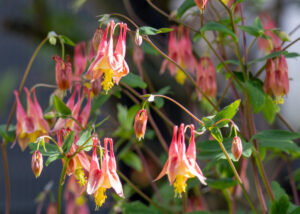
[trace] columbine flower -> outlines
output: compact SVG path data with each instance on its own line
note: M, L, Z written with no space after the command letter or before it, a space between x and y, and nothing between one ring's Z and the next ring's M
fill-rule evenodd
M81 76L85 70L87 62L86 44L85 42L81 42L77 44L76 45L74 48L74 75L73 79L77 81L79 81L81 80Z
M216 96L217 89L216 78L216 71L212 62L209 57L202 57L200 60L197 70L196 76L197 80L197 84L204 93L209 97L215 98ZM200 99L203 97L202 96L197 90L198 98Z
M134 128L136 136L140 142L141 138L144 138L148 118L147 111L144 109L141 110L140 109L135 118L134 124Z
M56 69L55 67L56 73L56 82L58 87L62 90L71 89L72 85L72 67L69 56L67 56L67 62L65 62L57 55L53 57L53 60L56 61Z
M49 127L48 123L44 120L42 110L37 100L35 90L33 90L33 93L34 101L33 103L30 97L30 93L26 87L25 90L27 97L27 114L25 111L19 99L19 96L17 91L13 91L16 97L17 104L16 115L17 121L16 134L20 148L21 148L23 152L27 146L30 142L34 142L39 136L46 135L49 131Z
M186 192L186 182L188 178L197 177L201 183L206 185L206 179L196 161L196 149L194 137L194 125L190 124L191 132L191 137L189 146L186 152L186 148L184 132L184 124L181 124L180 126L178 138L177 137L177 133L178 127L174 125L173 134L173 138L169 150L169 155L168 159L161 172L155 180L162 178L167 173L169 181L174 187L175 195L181 196L182 192Z
M118 84L121 78L127 75L129 71L128 65L125 60L126 46L126 37L127 25L124 23L120 23L116 25L112 20L111 23L107 25L106 29L102 38L99 44L98 51L94 61L91 64L88 70L86 77L89 79L94 80L102 77L102 73L104 76L102 82L103 89L106 91L110 90L113 87L114 83ZM120 27L120 31L118 40L114 51L113 48L114 43L113 38L114 29L115 30L117 25L121 26ZM110 32L109 41L107 37L109 28Z
M201 14L202 12L203 14L206 8L206 6L208 2L208 0L194 0L196 4L200 10Z
M241 156L243 151L242 142L240 138L240 137L237 136L233 138L232 144L231 151L233 155L237 161L239 160Z
M94 194L94 198L96 206L96 209L102 206L105 201L107 197L105 191L110 188L113 188L120 197L124 197L123 192L122 185L116 171L116 162L113 151L113 142L111 138L104 138L104 153L102 161L101 170L99 166L96 149L97 144L98 140L97 138L93 138L94 144L93 152L91 161L88 181L87 188L87 194ZM108 154L107 144L110 143L110 154Z
M265 93L272 95L272 94L276 97L276 101L281 104L282 102L283 104L283 98L282 100L283 95L288 94L289 90L288 68L288 66L285 58L284 55L280 55L279 57L275 57L275 59L268 59L266 67L266 75L264 83L264 89ZM273 51L280 51L280 49L276 49Z
M196 61L192 53L192 45L189 36L189 30L181 26L179 27L173 27L173 31L171 31L169 35L168 48L168 56L172 59L184 69L188 69L193 74L196 68ZM162 65L161 68L161 72L162 74L165 70L167 66L172 76L176 75L175 76L176 81L180 84L184 84L186 76L183 71L177 68L174 64L169 62L168 60L164 60Z
M271 38L266 39L262 38L258 38L258 45L261 50L266 52L267 53L271 52L274 48L278 48L281 46L281 42L280 38L271 31L271 30L276 28L276 26L274 22L270 16L265 14L264 15L260 15L260 18L262 22L263 27L265 31L264 34Z
M36 152L35 150L32 156L32 158L31 167L33 172L36 178L38 178L40 175L42 171L43 167L43 158L41 152L37 150Z

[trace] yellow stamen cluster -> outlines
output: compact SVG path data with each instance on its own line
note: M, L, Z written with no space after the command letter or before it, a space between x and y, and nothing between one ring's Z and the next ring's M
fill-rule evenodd
M283 104L284 103L283 94L282 96L276 97L275 102L277 104Z
M112 69L109 69L104 72L104 76L103 80L101 84L103 87L103 88L106 92L112 88L114 84L113 76L114 72Z
M174 187L175 197L180 197L182 196L182 192L185 192L186 190L186 177L182 175L177 175L175 181L173 185Z
M84 170L81 168L79 168L75 170L75 175L77 182L81 185L79 186L84 186L86 184L87 180L86 175L85 177Z
M95 202L96 206L96 210L98 210L102 205L105 201L107 197L105 193L106 189L107 188L99 187L97 191L95 192L94 197Z
M178 83L182 85L183 84L184 84L186 77L185 73L181 70L179 68L176 74L175 78Z

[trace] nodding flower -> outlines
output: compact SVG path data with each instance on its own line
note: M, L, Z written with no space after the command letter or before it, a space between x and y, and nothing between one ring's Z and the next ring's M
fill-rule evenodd
M194 137L194 125L190 125L191 130L191 134L190 143L187 150L186 149L185 139L184 132L184 124L181 124L179 130L178 139L177 136L178 127L174 125L173 132L173 138L169 150L168 159L163 168L161 172L155 180L155 181L161 178L167 173L170 184L174 186L175 196L181 197L182 192L186 192L186 182L188 178L197 177L202 184L206 185L206 179L196 161L196 147Z
M116 162L113 150L113 140L110 138L104 138L104 152L102 160L101 170L99 166L98 159L96 149L98 141L98 138L93 138L94 145L88 180L87 188L87 192L89 195L94 194L94 198L97 210L105 201L107 197L105 193L108 188L113 188L117 195L124 198L123 192L123 188L116 170ZM107 146L109 142L110 146L110 154L108 154L108 150Z
M209 97L215 98L216 96L217 89L216 78L216 71L214 66L210 58L208 57L202 57L197 68L196 78L197 80L197 84L204 93L206 95ZM201 93L200 93L197 91L198 98L201 99L202 97Z
M280 56L274 58L268 59L266 67L266 74L264 82L264 91L270 95L274 95L277 103L282 104L283 102L283 98L282 100L283 95L287 95L289 91L288 66L284 55L280 55ZM274 49L274 51L280 51L280 49Z
M200 10L201 13L204 13L205 10L208 2L208 0L194 0L196 4ZM223 0L222 0L223 2L225 1Z
M171 31L169 35L168 46L168 56L178 64L184 69L188 69L190 73L194 73L194 72L196 68L196 60L192 52L192 44L189 35L189 31L188 29L181 26L179 27L172 27L174 31ZM186 76L183 71L177 68L174 64L170 62L167 59L163 61L160 72L163 73L165 70L167 66L169 71L172 76L176 75L175 76L176 81L180 84L184 84L186 77Z
M281 46L281 41L279 37L274 33L271 30L276 28L276 26L270 15L266 14L259 16L261 20L263 27L265 35L266 35L270 38L264 39L266 38L258 38L258 47L263 51L267 53L269 53L275 48L280 48Z
M134 128L136 136L139 139L137 140L141 140L141 138L144 138L148 118L147 111L144 109L141 110L140 109L135 118L134 124Z
M18 92L14 90L14 92L16 99L17 104L16 115L17 120L16 135L18 140L18 144L23 152L27 146L30 142L34 142L37 138L43 135L46 135L50 130L49 126L45 119L43 117L43 113L41 108L37 100L35 90L33 90L33 95L34 101L32 101L30 97L30 93L27 88L24 88L25 91L27 96L27 111L26 113L20 101Z
M72 67L69 56L67 56L67 62L63 62L65 61L57 55L53 57L53 59L56 63L56 68L55 66L56 74L56 81L58 88L62 90L71 89L72 87Z
M38 150L34 151L34 152L32 156L32 160L31 164L32 170L36 178L38 178L40 175L42 171L43 167L43 158L41 152Z
M126 37L127 25L124 23L120 23L116 24L112 20L111 23L107 25L106 29L101 39L95 59L91 64L86 75L86 78L92 81L99 78L103 77L101 85L102 85L104 90L107 91L113 87L114 83L118 84L122 77L127 75L129 71L129 68L125 60L126 48ZM114 41L113 34L117 26L121 27L118 40L114 49ZM110 34L108 37L108 32L110 29Z

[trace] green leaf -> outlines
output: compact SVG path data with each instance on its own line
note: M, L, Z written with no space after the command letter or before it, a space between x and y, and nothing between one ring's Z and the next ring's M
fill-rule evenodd
M6 131L6 124L2 124L1 126L0 124L0 134L3 140L3 141L10 142L14 142L16 135L15 137L16 133L16 127L12 125L10 125L8 131Z
M41 152L43 156L50 156L56 154L60 154L60 152L57 146L53 144L47 143L45 143L46 152L43 147L43 146L40 145L39 147L39 151ZM32 153L37 150L37 148L38 144L36 143L29 143L29 147L31 151L31 153Z
M173 29L171 28L162 28L158 29L148 26L143 26L139 28L139 31L140 35L156 35L162 33L167 33L171 31L173 31Z
M231 64L235 65L240 66L240 62L237 60L225 60L227 61L223 61L227 64ZM221 63L220 62L216 68L216 71L218 72L222 71L220 70L223 69L224 65Z
M153 207L149 207L142 203L143 202L137 201L133 201L135 202L127 203L122 204L122 213L125 214L161 214Z
M300 55L300 54L294 52L290 53L286 51L279 51L277 52L273 52L263 57L259 58L256 59L249 62L249 66L250 65L256 62L265 61L271 58L278 57L281 55L283 55L288 58L299 57Z
M50 155L45 163L46 168L51 162L52 162L58 159L64 158L62 157L64 156L59 153L57 153L55 154Z
M241 100L236 100L236 101L232 103L224 108L219 112L216 115L213 119L216 123L217 122L223 119L232 119L234 117L238 110L240 105ZM217 127L221 127L225 126L228 122L228 120L224 120L226 121L223 121L218 124L217 123Z
M164 99L160 97L155 97L154 102L157 108L162 108L164 104ZM171 87L167 86L163 88L162 88L155 93L153 94L160 94L164 95L169 93L170 89L170 88Z
M85 143L87 144L84 145L87 146L91 146L84 149L86 151L90 151L92 149L93 143L91 136L91 135L90 131L86 130L87 131L84 131L81 135L79 139L76 143L77 146L80 146L84 144ZM86 143L86 141L89 139L90 140Z
M215 127L211 129L211 134L218 142L222 142L223 141L223 137L221 132L219 128Z
M253 108L254 113L256 113L260 112L263 108L265 104L266 96L263 90L262 89L262 85L256 81L247 81L246 83L246 87L248 91L249 95L249 97L251 105Z
M198 142L196 143L198 152L197 158L206 160L211 159L215 159L217 160L222 159L226 159L226 157L223 152L219 145L219 143L215 140L211 140L213 141L206 140L208 141L204 141ZM231 160L236 161L234 157L231 152L231 147L233 138L224 138L223 140L223 144L231 159ZM251 147L252 147L251 143L246 143L242 138L243 151L242 155L247 158L250 157L252 152Z
M178 9L176 14L176 18L178 19L181 18L184 13L189 9L195 6L196 6L195 1L193 0L185 0Z
M263 112L263 114L266 120L271 124L274 122L276 115L279 111L280 110L279 106L275 102L270 96L266 96L265 103L265 104L262 110Z
M232 187L237 185L237 181L231 178L220 178L218 179L207 179L206 181L208 186L209 186L215 189L222 189L220 190Z
M132 87L133 88L139 88L144 89L148 86L147 85L144 81L142 81L141 77L137 75L132 73L128 73L126 76L121 79L121 83L122 82Z
M263 34L263 31L260 29L258 29L252 26L238 26L241 30L253 36L258 37Z
M142 171L143 168L142 163L138 155L137 155L133 152L129 152L131 151L124 153L123 152L120 158L125 164L134 169L138 171Z
M74 131L71 131L68 135L66 139L64 141L62 147L62 149L64 153L68 153L74 141L75 134Z
M265 130L256 134L252 137L253 139L262 140L279 141L293 140L298 139L300 138L300 133L298 132L291 132L283 130Z
M211 22L207 22L200 30L202 33L208 31L218 31L228 35L232 36L233 39L237 41L238 41L238 39L234 32L231 30L226 26L222 24L215 22L209 21Z
M75 44L71 39L64 35L59 35L59 39L62 40L63 43L74 47L75 45Z
M70 109L64 104L62 100L55 95L54 94L53 100L54 106L57 112L57 113L61 114L62 119L63 118L67 118L66 117L71 115L72 113Z
M93 100L91 107L91 114L93 113L103 105L110 97L110 95L108 94L103 94L99 95L96 99Z
M286 195L281 196L280 199L277 200L273 202L271 207L270 214L285 214L289 211L288 210L290 204L289 200L288 195L284 194Z

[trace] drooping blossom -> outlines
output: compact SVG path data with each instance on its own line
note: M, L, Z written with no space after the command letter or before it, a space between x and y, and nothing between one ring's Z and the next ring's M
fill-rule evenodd
M127 25L124 23L120 23L116 25L112 20L111 23L107 25L106 29L101 40L99 44L98 50L95 59L91 64L86 75L86 78L92 81L99 78L103 78L101 84L106 92L113 87L114 83L118 84L122 77L127 75L129 71L129 68L125 60L126 46L126 37ZM119 24L120 30L119 37L114 50L114 41L113 36L115 29ZM110 30L110 34L107 39L108 34L108 30Z
M182 192L186 192L186 182L188 178L197 177L202 184L206 185L206 179L196 161L196 147L194 137L194 125L190 124L191 132L191 136L190 143L187 150L186 149L185 139L184 132L184 124L181 124L179 130L178 139L177 136L178 127L174 125L173 134L173 138L169 150L168 159L163 168L161 172L155 180L162 178L167 173L170 184L174 186L175 195L181 196Z
M281 46L281 41L279 37L274 33L271 30L276 28L276 26L270 15L266 14L263 15L260 15L260 17L264 30L265 35L266 35L271 38L263 39L265 38L258 38L258 45L261 50L267 53L269 53L275 48L280 48Z
M197 80L197 84L204 93L206 95L209 97L215 98L216 96L217 89L216 78L216 71L214 66L210 58L208 57L202 57L197 68L196 78ZM202 97L201 93L197 91L198 98L201 99Z
M196 61L194 55L193 57L192 48L192 44L189 35L189 30L187 29L182 26L178 27L172 27L174 31L171 31L169 35L168 46L168 56L178 64L184 69L188 69L193 74L196 68ZM183 71L179 69L172 63L167 60L164 60L161 67L161 73L163 73L167 66L169 71L172 76L176 75L175 76L176 81L181 84L184 84L186 77L186 76Z
M50 129L48 124L44 118L43 117L43 113L41 108L37 100L35 90L33 90L33 95L34 101L32 101L30 97L30 93L26 87L25 90L27 97L27 111L26 113L20 101L19 96L17 91L14 91L14 92L16 99L17 104L16 115L17 120L16 133L18 143L22 151L24 151L27 146L30 142L34 142L37 138L48 133Z
M87 192L89 195L94 194L94 198L96 206L96 209L102 206L105 201L107 197L105 193L108 188L113 188L117 195L124 197L123 193L123 189L118 175L116 171L116 162L113 150L113 140L110 138L104 138L104 153L100 170L96 149L98 140L97 137L93 138L94 144L93 152L91 161L88 181L87 188ZM110 145L110 154L108 154L108 150L107 146L108 142Z
M201 13L204 13L205 10L208 2L208 0L194 0L196 4L200 10Z
M72 87L72 67L69 56L67 56L67 62L65 62L62 58L57 55L53 57L53 59L56 63L55 72L56 70L56 81L58 88L62 90L71 89Z
M87 204L87 200L84 194L81 194L82 190L81 191L81 186L76 182L76 178L74 176L70 176L67 183L64 196L65 200L66 200L65 211L66 214L89 214L90 212L89 208Z
M40 175L42 171L43 167L43 158L41 152L39 150L35 150L32 156L32 158L31 167L34 174L37 179Z
M81 98L80 87L80 85L77 85L74 90L66 105L67 105L72 112L72 117L78 121L84 129L85 128L86 128L91 109L91 102L90 93L86 93L87 95L87 100L86 104L82 110L80 111L83 98ZM68 128L75 132L77 136L80 133L81 129L79 125L72 119L66 118L68 119L60 118L59 118L55 124L53 130L55 132L61 129ZM75 105L75 97L77 91L77 101Z
M283 98L282 100L283 95L287 95L289 91L288 66L284 55L280 55L280 56L274 58L268 59L266 66L266 74L264 82L264 91L270 95L274 95L276 97L276 101L281 104L282 102L283 104ZM273 51L280 51L280 49L276 49Z
M81 79L81 76L84 72L86 67L87 61L86 43L85 42L81 42L77 44L76 45L74 48L74 71L73 80L78 81L82 80Z
M87 180L87 179L86 175L90 168L90 157L83 151L79 151L75 156L70 159L67 166L66 173L69 176L74 175L77 181L80 186L84 186L86 184ZM78 147L76 144L78 140L78 136L75 136L71 147L68 153L66 154L68 157L73 156L76 151ZM61 130L57 131L57 141L59 146L62 147L63 143L63 140L64 130ZM68 134L70 133L66 133L66 137ZM64 165L64 160L62 160L62 161Z
M239 160L241 156L243 151L242 142L240 138L241 137L235 136L233 139L231 149L231 151L233 155L237 161Z
M141 138L144 138L148 118L147 111L144 109L140 110L139 111L136 115L134 123L134 128L136 136L139 139L137 140L141 140Z

